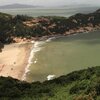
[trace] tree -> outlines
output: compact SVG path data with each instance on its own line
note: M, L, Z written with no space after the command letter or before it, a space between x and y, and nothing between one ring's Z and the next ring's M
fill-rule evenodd
M0 52L2 52L2 48L5 46L0 42Z

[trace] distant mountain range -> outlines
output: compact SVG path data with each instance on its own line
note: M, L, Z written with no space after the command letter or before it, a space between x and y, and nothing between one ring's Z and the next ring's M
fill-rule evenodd
M72 4L68 5L63 5L60 7L72 7L70 8L75 7L81 7L79 8L84 7L100 7L97 5L85 4Z
M69 5L55 6L49 6L51 7L43 6L38 6L32 5L22 4L14 3L16 4L12 4L0 6L0 9L16 9L20 8L18 9L23 8L61 8L62 7L67 8L65 7L70 8L71 7L72 8L76 8L89 7L93 7L93 5L81 4L74 4L76 5L73 4Z
M22 4L10 4L8 5L0 6L0 9L9 9L22 8L32 8L41 7L39 6L28 5Z

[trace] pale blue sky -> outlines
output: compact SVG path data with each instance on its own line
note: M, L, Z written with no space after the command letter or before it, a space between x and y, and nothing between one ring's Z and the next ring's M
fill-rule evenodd
M64 5L77 4L89 4L96 5L100 5L100 0L0 0L0 5L3 5L15 3L27 4L36 5L42 5L46 6L44 5L49 6L54 6L57 5L55 6L60 5Z

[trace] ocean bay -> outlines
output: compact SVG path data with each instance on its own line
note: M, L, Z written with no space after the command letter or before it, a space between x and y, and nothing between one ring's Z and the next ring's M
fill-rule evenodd
M29 81L43 81L48 79L46 78L50 75L56 75L54 76L58 77L62 75L65 75L73 71L88 68L88 67L99 66L100 64L100 60L99 62L100 56L100 37L100 31L96 31L98 32L81 33L81 34L72 35L65 37L63 37L51 40L50 42L44 42L46 43L40 41L37 46L42 49L35 53L35 54L32 61L33 61L33 64L32 64L29 69L31 71L27 73L27 78L25 78Z

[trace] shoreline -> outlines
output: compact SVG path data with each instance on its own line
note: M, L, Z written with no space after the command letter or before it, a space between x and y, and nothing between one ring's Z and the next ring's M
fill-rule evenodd
M38 37L31 37L30 39L19 37L12 37L12 38L14 42L13 43L27 42L30 43L33 41L45 41L51 38L56 38L64 36L68 36L78 34L86 33L95 31L99 31L100 29L100 24L98 25L97 25L93 27L92 25L88 26L75 28L71 29L69 29L69 31L64 32L66 33L58 33L60 34L56 33L48 35L46 35Z
M42 46L45 42L46 44L46 41L34 41L32 48L31 46L30 54L29 54L27 66L26 65L25 71L22 77L23 82L24 81L27 81L26 76L27 74L30 70L29 69L31 65L31 64L36 63L37 63L37 59L34 60L35 53L41 50L42 49L41 44ZM32 60L33 60L33 61L32 62Z
M18 61L18 58L15 60L19 62L17 63L21 63L17 65L16 63L16 65L17 69L15 70L11 67L10 66L10 70L9 73L7 68L6 67L6 72L4 71L3 73L2 70L5 69L6 66L4 62L3 66L2 64L0 61L0 76L8 77L8 76L18 79L22 81L27 81L26 78L27 73L29 72L29 68L31 64L37 62L35 61L32 62L32 60L34 57L35 53L41 50L41 47L38 45L42 45L41 42L45 43L48 42L49 42L54 39L67 36L75 35L89 32L98 31L100 30L98 29L97 31L95 28L90 31L79 32L79 33L76 32L68 34L61 34L46 36L44 36L40 38L37 39L39 40L32 40L34 41L30 40L29 42L29 39L27 43L27 41L17 43L13 43L9 45L6 45L10 48L9 46L14 45L13 47L17 48L19 51L18 50L19 54L15 54L16 56L20 56L19 59ZM0 53L1 55L4 51L3 49L2 53ZM23 62L20 62L20 58L22 61ZM16 44L17 45L19 46L17 47ZM20 55L22 53L24 54ZM22 57L22 59L21 59L20 57ZM1 66L2 65L2 69Z
M66 36L70 36L78 34L87 33L91 32L98 31L100 30L100 26L96 26L98 27L82 27L78 29L72 29L68 31L65 32L67 33L62 34L58 34L48 35L37 38L35 39L39 41L44 41L45 39L45 41L51 38L52 39L53 39Z
M26 80L26 76L29 71L30 71L29 68L32 63L33 54L32 54L33 52L32 51L33 46L30 48L30 51L28 57L27 57L28 59L27 59L27 64L26 67L24 68L24 72L21 79L23 81ZM33 44L34 45L34 44Z

